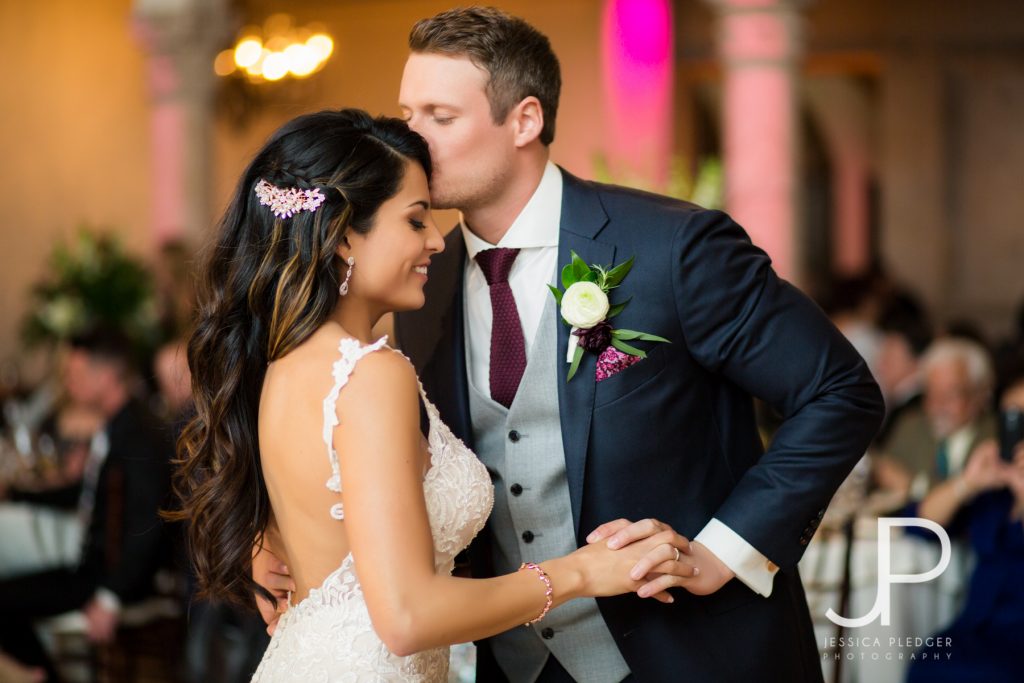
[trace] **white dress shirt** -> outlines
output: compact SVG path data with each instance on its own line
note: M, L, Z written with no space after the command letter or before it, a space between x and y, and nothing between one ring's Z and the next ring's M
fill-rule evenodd
M553 284L557 261L563 177L553 162L548 162L540 183L529 201L497 245L486 242L468 229L463 219L460 223L467 249L464 286L467 340L467 368L472 382L481 393L489 395L490 342L493 316L488 285L482 269L475 259L478 252L493 248L520 248L509 274L509 282L522 324L528 363L547 297L553 296L546 285Z
M977 435L977 428L974 422L965 425L955 431L946 438L947 478L952 478L961 474L964 469ZM919 472L912 480L910 491L910 498L917 500L923 499L936 482L932 481L930 467L928 471Z
M474 257L481 251L492 248L516 248L521 249L509 273L509 282L518 310L526 344L526 358L529 363L534 338L539 327L546 299L552 295L547 285L556 283L557 261L561 215L563 180L561 173L553 163L548 162L541 180L534 194L497 245L490 244L472 232L463 219L460 224L467 249L464 284L464 309L466 313L466 360L469 379L482 394L489 395L490 342L493 317L488 286L482 270ZM777 567L725 524L713 518L694 540L700 542L725 563L745 585L763 596L770 596Z

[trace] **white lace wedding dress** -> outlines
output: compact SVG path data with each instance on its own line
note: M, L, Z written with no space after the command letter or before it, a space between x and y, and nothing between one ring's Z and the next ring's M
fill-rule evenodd
M443 647L404 657L393 656L373 630L357 574L352 554L301 602L290 607L281 617L271 641L253 678L253 682L356 683L386 681L441 683L447 680L449 648ZM446 426L420 386L420 393L428 413L430 466L422 484L434 543L434 561L436 572L451 574L456 556L484 526L493 504L493 488L485 466ZM324 401L324 438L333 473L326 486L340 493L341 487L337 454L333 448L333 429L338 423L335 402L360 358L383 348L389 350L386 337L366 346L351 338L340 341L340 357L333 366L334 386ZM329 510L334 519L343 519L341 503Z

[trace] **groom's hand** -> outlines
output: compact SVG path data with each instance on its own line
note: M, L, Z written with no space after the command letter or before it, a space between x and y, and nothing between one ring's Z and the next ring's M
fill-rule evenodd
M706 595L716 592L736 575L720 559L704 546L675 533L667 524L651 518L636 522L621 519L601 525L587 537L588 543L606 541L609 548L618 549L666 530L674 534L673 540L668 544L658 546L636 564L630 575L637 580L644 578L649 580L636 591L640 597L653 597L662 602L672 602L668 589L674 587L681 587L696 595Z
M271 636L276 628L279 617L288 607L288 594L295 591L295 585L286 565L265 546L253 546L252 570L253 580L271 592L275 597L275 603L271 603L259 593L255 594L257 607L262 618L267 625L267 631Z

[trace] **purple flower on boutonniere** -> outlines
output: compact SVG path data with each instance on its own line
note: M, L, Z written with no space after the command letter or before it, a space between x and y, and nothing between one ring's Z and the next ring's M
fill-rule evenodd
M589 329L578 329L571 333L579 338L579 345L585 350L595 353L599 353L609 346L611 341L613 328L607 320L603 320Z
M634 340L670 343L667 339L654 335L631 330L613 328L609 320L621 313L630 301L612 305L609 298L610 291L620 285L633 266L634 257L616 267L588 266L575 252L571 252L572 262L563 268L561 278L565 292L554 286L549 286L559 305L563 321L572 328L567 351L567 360L571 365L567 379L571 380L579 367L584 351L601 354L610 348L638 360L646 357L646 352L627 343ZM618 358L614 361L621 369L637 361Z

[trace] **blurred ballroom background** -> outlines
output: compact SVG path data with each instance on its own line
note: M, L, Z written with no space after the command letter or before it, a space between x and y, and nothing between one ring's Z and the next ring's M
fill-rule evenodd
M938 680L954 670L914 674L921 661L948 655L931 635L952 633L953 644L971 643L976 673L1006 655L964 622L1024 625L1024 583L1003 587L996 605L972 603L971 581L999 581L997 568L1021 567L1022 549L1007 541L979 548L980 503L1004 493L1016 514L993 521L1011 540L1020 537L1021 493L980 482L1024 403L1024 28L1019 0L519 0L491 3L524 18L548 35L561 62L564 83L552 159L578 176L650 189L729 211L773 259L777 270L817 300L867 359L884 391L890 415L883 435L840 490L801 564L828 681ZM89 609L110 604L88 590L26 622L65 680L246 681L267 642L261 622L248 613L193 601L177 528L148 526L145 547L121 548L125 517L152 518L166 501L168 453L189 401L181 343L188 333L194 263L246 162L268 134L295 114L349 105L393 116L412 23L458 3L422 0L76 0L0 1L0 198L0 403L0 602L18 581L75 567L97 552L104 569L132 577L110 610L116 623L105 636ZM825 616L829 607L849 617L868 613L877 593L877 517L920 514L938 520L954 537L951 566L935 582L893 586L891 623L842 629ZM893 531L893 572L923 573L937 562L938 546L927 534ZM144 449L151 466L110 477L120 449ZM0 681L32 680L24 668L0 651ZM456 652L452 680L472 680L472 648ZM950 512L928 498L967 490ZM763 437L770 440L775 416L762 409ZM453 212L436 216L443 231L455 225ZM145 500L122 494L130 486L150 492Z

